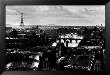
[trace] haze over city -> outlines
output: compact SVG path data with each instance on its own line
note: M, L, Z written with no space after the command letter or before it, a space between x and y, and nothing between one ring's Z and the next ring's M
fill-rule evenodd
M14 6L10 5L12 6L6 6L6 26L9 27L17 27L15 26L20 25L21 16L20 13L23 12L24 14L24 25L55 25L68 26L66 25L71 26L81 26L79 25L83 26L87 25L94 26L99 25L100 27L101 23L104 27L105 25L105 6L97 5L92 6L88 5L89 6L85 5L87 6L83 5L84 6L79 5L81 6L67 5L55 5L57 6L53 5L33 5L29 6L31 5L26 6L22 5L24 6Z

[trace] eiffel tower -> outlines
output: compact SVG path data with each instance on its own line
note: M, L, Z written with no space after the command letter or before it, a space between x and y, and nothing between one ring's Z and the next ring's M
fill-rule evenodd
M23 13L21 13L21 18L20 27L24 27L24 22L23 17Z

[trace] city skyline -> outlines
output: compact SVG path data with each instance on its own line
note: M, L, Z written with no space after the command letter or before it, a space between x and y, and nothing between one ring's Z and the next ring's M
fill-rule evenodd
M30 6L29 5L27 6L6 6L6 26L15 27L19 25L20 25L20 21L21 17L20 13L23 12L24 14L24 25L53 25L70 26L80 26L84 25L83 26L87 25L94 26L99 25L100 27L101 23L104 27L105 25L105 6L101 5L93 5L95 6L91 5L92 6L88 5L89 6L85 5L81 5L77 6L71 5L55 5L57 6L53 5L49 6L50 5L36 5L38 6L34 5Z

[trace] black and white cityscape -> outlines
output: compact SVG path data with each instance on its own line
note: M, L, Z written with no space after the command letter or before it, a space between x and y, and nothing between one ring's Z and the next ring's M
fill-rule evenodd
M105 6L83 6L55 5L57 6L53 5L48 6L44 5L35 5L31 6L7 6L6 9L6 33L5 37L6 63L5 70L8 71L78 71L76 72L85 71L105 71L104 67L105 63L105 17Z

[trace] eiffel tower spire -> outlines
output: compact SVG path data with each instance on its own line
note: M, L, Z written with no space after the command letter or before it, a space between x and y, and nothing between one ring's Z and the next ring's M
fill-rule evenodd
M23 14L22 12L21 14L21 19L20 26L24 26Z

